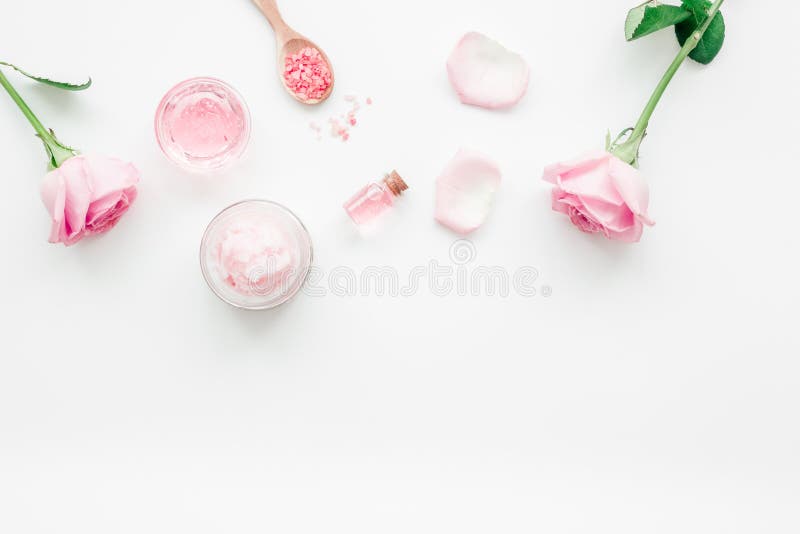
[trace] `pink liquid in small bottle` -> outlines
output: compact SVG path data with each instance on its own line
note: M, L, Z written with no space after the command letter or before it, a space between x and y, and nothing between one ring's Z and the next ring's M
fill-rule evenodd
M401 195L404 190L408 189L407 185L395 170L380 182L370 183L360 190L349 200L344 205L344 209L353 221L359 225L368 223L387 211L394 205L395 198Z

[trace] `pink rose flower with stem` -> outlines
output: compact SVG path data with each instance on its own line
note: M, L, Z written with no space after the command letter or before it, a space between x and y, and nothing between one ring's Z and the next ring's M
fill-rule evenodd
M50 172L46 175L41 187L42 200L51 217L50 242L72 245L90 235L102 234L113 228L135 200L140 176L138 171L132 164L104 156L84 156L59 141L52 130L46 129L0 70L0 84L8 93L30 123L43 143L48 156ZM91 79L83 84L70 84L33 76L8 63L0 62L0 66L10 67L24 75L41 83L62 89L74 91L86 89L91 85Z
M702 63L710 62L721 47L724 36L724 23L719 9L724 0L717 0L712 4L699 0L683 0L682 7L665 5L653 2L643 4L632 10L626 23L626 33L630 32L629 40L675 24L679 42L683 34L687 35L679 52L660 81L634 127L626 129L612 142L609 134L606 140L606 151L588 156L572 162L554 164L545 169L543 179L552 184L552 209L567 216L571 223L585 233L600 234L609 239L627 242L639 242L644 227L654 225L648 214L649 200L649 188L638 170L638 161L640 145L645 137L650 118L670 82L686 58L690 57ZM663 12L644 18L647 9ZM704 37L713 21L714 30L705 41Z

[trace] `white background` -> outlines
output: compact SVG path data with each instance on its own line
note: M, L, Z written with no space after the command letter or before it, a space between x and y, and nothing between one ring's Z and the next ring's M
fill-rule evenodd
M0 58L46 74L92 75L95 84L86 93L62 93L7 73L36 112L67 144L133 161L142 172L139 200L112 233L71 248L47 244L48 221L37 192L44 170L44 150L10 100L0 94L2 284L0 354L0 533L532 533L795 533L800 531L800 372L798 330L798 136L797 3L729 0L724 7L729 37L719 58L709 67L686 63L652 120L640 165L651 186L651 214L658 223L633 247L582 234L550 209L548 190L540 178L544 165L602 147L603 136L631 125L678 47L669 30L629 44L622 36L623 17L636 0L523 2L516 0L282 1L285 18L329 52L338 81L332 100L317 109L304 109L283 93L275 73L275 47L270 28L248 0L5 2L0 17ZM472 236L479 265L534 266L553 296L435 296L426 286L412 296L301 297L277 312L234 311L216 299L202 281L197 256L203 228L218 210L242 198L262 197L282 202L297 212L313 234L317 268L393 266L404 278L414 265L447 264L455 236L432 221L434 179L460 146L476 148L496 158L505 175L489 222ZM255 122L250 147L237 167L211 179L188 175L167 163L154 141L152 117L162 94L181 79L200 75L218 76L241 90ZM461 105L449 87L443 63L461 33L480 29L527 57L533 72L528 96L513 110L496 113ZM382 233L360 238L339 207L352 191L396 167L412 187ZM347 93L374 97L348 143L315 139L307 124L346 110Z

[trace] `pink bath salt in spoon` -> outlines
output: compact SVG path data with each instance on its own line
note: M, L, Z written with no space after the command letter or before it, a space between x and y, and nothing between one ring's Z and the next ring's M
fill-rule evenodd
M310 105L319 104L329 97L333 89L335 79L330 60L321 48L304 36L292 29L283 19L278 9L276 0L252 0L268 20L275 33L278 54L277 63L281 82L289 94L299 102Z

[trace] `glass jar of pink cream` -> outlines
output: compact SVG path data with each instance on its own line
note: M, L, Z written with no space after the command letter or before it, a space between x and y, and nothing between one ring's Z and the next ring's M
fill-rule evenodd
M203 276L211 289L221 300L235 307L251 310L261 310L273 308L290 300L300 291L309 273L313 259L313 248L309 233L298 217L285 206L266 200L246 200L229 206L212 219L203 236L200 251L200 263Z
M251 123L250 113L242 96L229 84L215 78L199 77L183 81L168 91L159 104L155 117L155 130L157 141L162 151L169 160L186 170L203 172L217 170L228 166L239 159L249 142Z

